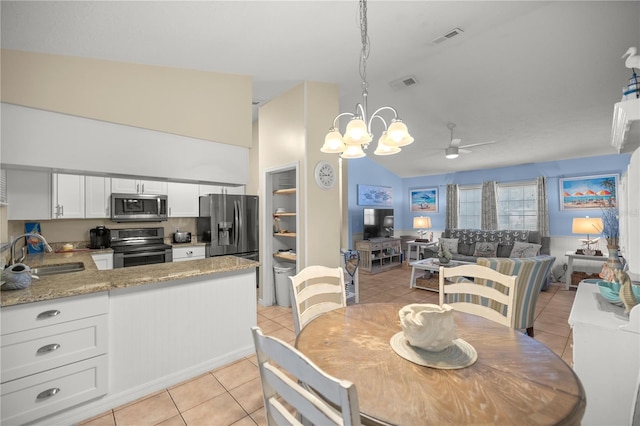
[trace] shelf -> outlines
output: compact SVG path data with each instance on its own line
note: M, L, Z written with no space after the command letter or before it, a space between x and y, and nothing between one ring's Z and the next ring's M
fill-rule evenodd
M296 216L296 213L294 212L285 212L283 213L274 213L273 216L276 217L283 217L292 216Z
M284 233L274 233L274 236L291 237L296 237L296 233L286 232L282 232Z
M284 189L274 190L273 193L275 195L288 195L295 194L296 192L296 188L286 188L288 189Z
M640 121L640 99L636 99L616 103L614 107L614 111L611 138L611 145L620 152L631 152L638 147L638 142L631 136L635 122L637 128L637 126Z
M273 257L275 258L293 262L296 262L296 253L283 252L281 253L274 253Z

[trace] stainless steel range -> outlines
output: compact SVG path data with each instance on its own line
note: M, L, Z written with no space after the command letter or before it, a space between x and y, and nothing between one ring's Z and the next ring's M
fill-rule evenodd
M111 247L114 252L114 268L126 267L168 262L172 262L172 246L164 242L164 228L160 227L155 228L143 228L111 229Z

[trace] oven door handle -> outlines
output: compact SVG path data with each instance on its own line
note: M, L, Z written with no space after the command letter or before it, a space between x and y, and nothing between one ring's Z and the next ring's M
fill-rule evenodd
M151 252L132 253L126 254L128 253L122 253L122 257L125 258L145 257L155 255L164 255L166 251L153 251Z

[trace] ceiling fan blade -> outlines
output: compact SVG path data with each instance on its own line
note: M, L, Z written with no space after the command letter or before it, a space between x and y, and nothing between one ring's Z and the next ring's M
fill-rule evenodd
M461 143L461 139L452 139L450 143L450 147L459 147L460 143Z
M461 153L468 154L473 152L471 151L466 149L460 148L458 149L459 153Z
M464 145L465 146L460 146L460 148L467 148L471 147L487 145L496 143L496 141L490 141L488 142L479 143Z

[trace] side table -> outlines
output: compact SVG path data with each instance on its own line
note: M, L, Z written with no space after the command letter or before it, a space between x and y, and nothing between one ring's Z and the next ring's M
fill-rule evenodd
M572 287L578 287L571 285L571 278L574 268L573 263L574 259L580 260L593 261L599 261L601 265L607 261L608 256L593 256L578 254L574 251L568 251L564 254L568 259L567 264L567 268L565 278L565 283L564 290L568 290Z

